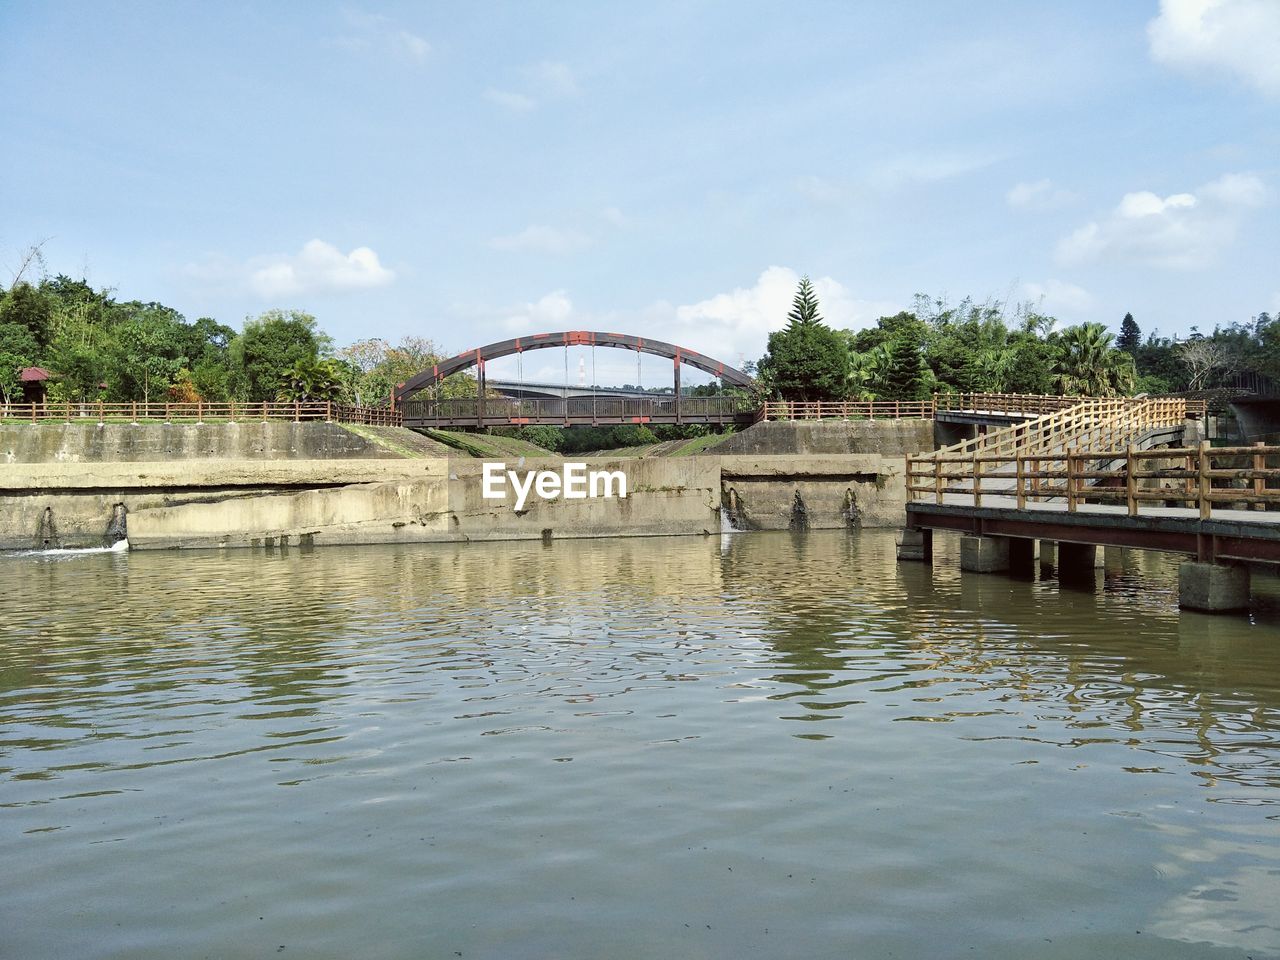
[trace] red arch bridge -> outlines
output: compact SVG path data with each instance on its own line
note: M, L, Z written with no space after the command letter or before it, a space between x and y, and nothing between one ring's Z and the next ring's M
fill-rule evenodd
M516 338L473 349L439 363L397 386L392 395L393 407L402 414L405 427L480 427L535 424L558 425L668 424L748 424L760 419L762 407L756 382L748 374L698 352L672 344L631 335L585 331L567 331ZM512 384L503 382L504 396L494 396L486 377L486 362L534 350L573 347L606 347L667 358L673 362L672 393L647 393L570 386L566 380L561 397L548 395L552 390L512 389ZM685 363L717 378L728 391L716 396L694 397L681 392L681 368ZM448 376L475 367L476 393L474 397L440 398L439 387Z

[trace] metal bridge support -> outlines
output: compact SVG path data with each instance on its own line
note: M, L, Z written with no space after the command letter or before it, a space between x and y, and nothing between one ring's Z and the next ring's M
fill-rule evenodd
M681 363L679 355L679 350L673 359L674 401L675 416L677 425L682 423L681 414Z
M897 544L897 561L915 561L930 562L932 558L932 547L933 531L929 529L917 529L905 528Z
M986 536L963 536L961 540L960 559L961 570L982 573L1009 571L1010 567L1010 538Z
M1249 607L1251 578L1249 567L1244 564L1239 564L1187 561L1179 566L1179 606L1183 609L1217 613L1244 610Z

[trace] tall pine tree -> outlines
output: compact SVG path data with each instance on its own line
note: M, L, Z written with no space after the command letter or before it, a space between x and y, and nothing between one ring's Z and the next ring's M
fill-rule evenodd
M801 278L788 318L789 325L812 326L822 324L824 320L819 313L819 306L816 294L808 275Z
M848 388L849 362L848 350L845 340L824 324L820 315L818 301L809 278L801 279L786 327L769 335L767 352L758 367L760 376L777 395L784 399L807 401L844 399Z
M1135 356L1141 344L1141 331L1132 314L1127 311L1122 322L1119 336L1116 341L1117 348Z

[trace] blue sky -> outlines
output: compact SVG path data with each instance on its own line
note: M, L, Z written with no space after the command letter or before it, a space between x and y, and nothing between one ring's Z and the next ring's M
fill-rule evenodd
M645 334L704 350L732 363L760 356L768 331L781 325L798 274L814 276L830 323L857 328L910 303L913 294L1037 301L1065 324L1097 319L1114 327L1129 309L1145 329L1176 335L1280 308L1280 2L1269 0L1130 0L1126 2L702 3L594 4L70 3L3 0L0 4L0 88L6 105L0 167L0 268L15 264L20 249L44 238L49 269L235 325L269 307L308 309L341 344L366 336L426 335L450 353L523 332L593 328Z

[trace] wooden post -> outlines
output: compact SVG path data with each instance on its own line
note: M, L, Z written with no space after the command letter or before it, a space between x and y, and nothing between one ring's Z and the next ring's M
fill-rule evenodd
M1129 516L1136 516L1138 503L1136 497L1137 487L1135 450L1135 445L1129 444L1127 448L1126 463L1126 493L1127 511Z
M1211 502L1209 498L1211 491L1211 478L1207 475L1210 468L1211 460L1209 453L1210 447L1210 441L1202 440L1199 445L1198 468L1198 502L1200 519L1205 520L1209 519L1211 515Z
M1069 512L1077 512L1077 490L1076 481L1077 459L1074 447L1070 447L1066 459L1066 471L1067 503Z
M981 473L982 461L979 460L977 451L973 455L973 491L974 507L981 507Z
M1266 504L1261 498L1265 491L1265 479L1256 474L1265 469L1266 461L1266 455L1258 453L1253 456L1253 468L1255 475L1253 482L1253 494L1260 498L1251 506L1256 510L1266 510ZM1265 447L1265 442L1256 442L1255 447Z
M1026 499L1024 486L1025 478L1025 460L1023 456L1015 454L1016 494L1017 509L1021 510L1025 509Z
M934 464L934 475L935 495L936 503L941 504L944 502L943 482L942 461L938 458L939 454L935 454Z

